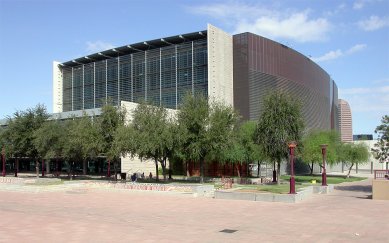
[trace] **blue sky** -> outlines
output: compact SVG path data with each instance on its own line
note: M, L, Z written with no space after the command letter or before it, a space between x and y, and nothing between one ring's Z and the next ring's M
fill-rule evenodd
M289 46L311 58L324 68L337 83L339 90L339 98L349 101L353 115L353 134L366 133L373 133L382 116L389 113L389 0L360 0L350 1L324 0L226 1L136 1L114 0L101 1L85 0L0 0L0 119L15 112L43 103L52 111L52 60L65 61L88 54L114 47L162 37L206 29L206 24L210 23L232 34L247 31L259 34Z

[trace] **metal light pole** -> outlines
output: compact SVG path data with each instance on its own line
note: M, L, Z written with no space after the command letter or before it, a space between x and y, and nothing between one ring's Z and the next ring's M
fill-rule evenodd
M294 141L292 141L288 143L290 159L290 169L291 173L290 180L290 190L289 194L296 194L295 187L294 169L294 151L296 146L296 142Z
M327 180L326 171L326 150L328 145L327 144L324 144L320 145L320 146L322 150L323 162L322 180L322 186L327 186L326 178Z
M5 167L5 149L3 146L2 151L2 166L3 164L2 171L2 175L4 178L6 174Z

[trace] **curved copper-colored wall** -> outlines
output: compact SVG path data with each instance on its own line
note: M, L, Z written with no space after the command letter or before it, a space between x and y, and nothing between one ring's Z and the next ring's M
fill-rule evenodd
M331 80L328 74L316 64L308 58L297 52L281 44L257 35L250 33L243 33L233 36L234 46L234 105L245 119L255 120L260 116L263 97L272 90L283 90L300 99L303 104L302 111L307 128L330 129L333 124L331 117L331 113L333 101L333 89L337 85L331 85Z

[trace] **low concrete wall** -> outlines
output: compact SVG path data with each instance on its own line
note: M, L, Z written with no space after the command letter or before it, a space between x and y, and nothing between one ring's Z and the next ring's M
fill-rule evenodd
M334 185L330 185L326 186L309 186L299 190L296 194L285 194L267 193L245 192L240 192L232 190L223 190L215 191L215 199L243 200L254 201L277 202L295 203L306 199L310 197L314 194L328 194L334 190Z
M389 200L389 180L383 179L374 179L372 185L372 189L373 193L372 198L374 200Z
M7 183L14 184L22 184L24 183L24 179L16 177L0 177L0 183L5 183L9 184Z

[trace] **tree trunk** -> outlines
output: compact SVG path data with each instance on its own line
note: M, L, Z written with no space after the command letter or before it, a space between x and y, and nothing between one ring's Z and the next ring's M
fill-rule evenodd
M117 163L116 159L113 161L114 167L115 181L117 181Z
M166 181L167 177L166 179L166 166L162 161L161 166L162 168L164 181Z
M108 164L107 173L107 177L110 178L111 177L110 164L110 160L108 160Z
M310 174L312 177L313 173L314 162L311 162L311 165L308 165L310 169Z
M280 164L282 163L278 162L277 163L277 183L279 186L280 182Z
M45 173L45 162L42 158L42 177L44 177Z
M46 165L46 174L50 174L50 161L52 160L47 160L46 163L45 167Z
M158 165L158 162L156 158L155 160L156 174L156 181L159 181Z
M351 177L350 176L350 173L352 169L352 168L354 165L354 164L353 162L349 168L348 173L346 177L347 178Z
M160 161L163 173L163 176L165 182L167 178L166 177L166 160L164 157L162 161Z
M257 175L258 179L260 175L260 165L261 165L259 161L257 163Z
M186 176L189 177L190 177L189 164L189 162L186 162Z
M58 178L59 174L59 169L58 158L56 158L56 175Z
M273 181L271 182L277 182L276 166L276 163L274 160L273 165Z
M235 165L237 172L238 178L242 177L240 175L240 171L238 166L240 165L236 164Z
M83 175L86 175L87 173L87 162L85 158L83 161Z
M18 175L18 171L19 163L18 157L15 161L15 177L19 176Z
M250 177L249 176L249 162L247 162L246 165L246 178Z
M71 173L72 173L72 177L70 178L74 179L75 177L75 162L72 162Z
M36 177L39 178L39 162L40 161L36 160Z
M200 183L204 183L204 158L201 158L200 161Z

